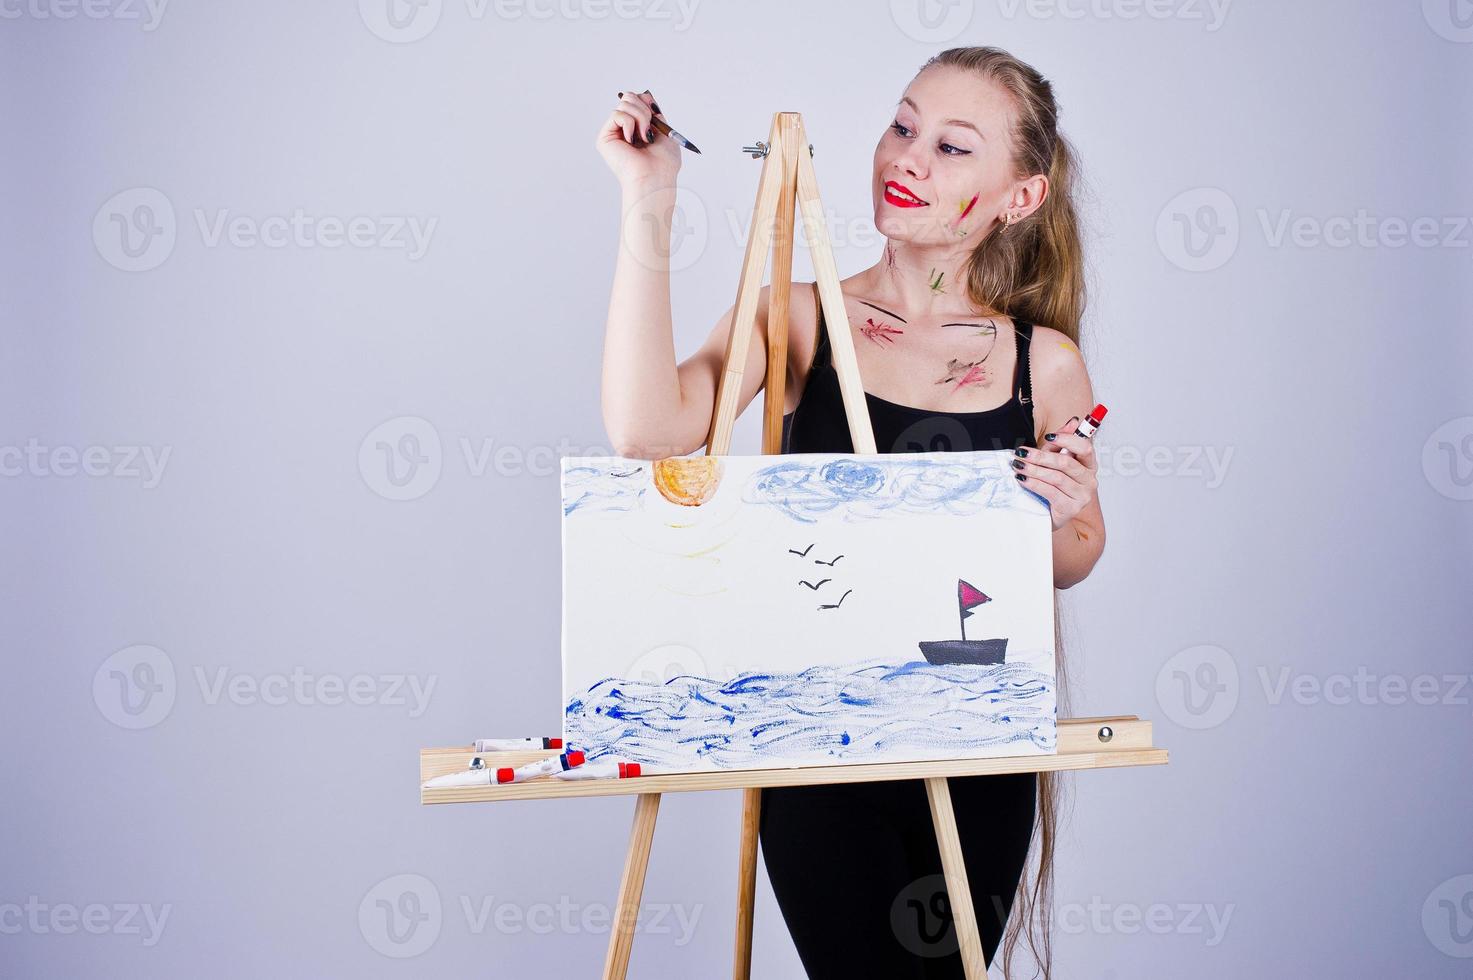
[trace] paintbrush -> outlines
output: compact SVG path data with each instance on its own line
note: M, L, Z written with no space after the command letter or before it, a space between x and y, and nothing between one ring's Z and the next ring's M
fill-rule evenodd
M702 152L695 145L657 116L652 115L651 120L652 127L674 140L679 144L689 150L698 154ZM618 97L623 99L623 93L619 92Z
M652 116L652 124L654 128L668 136L687 149L699 154L700 150L684 136L672 128L660 118Z

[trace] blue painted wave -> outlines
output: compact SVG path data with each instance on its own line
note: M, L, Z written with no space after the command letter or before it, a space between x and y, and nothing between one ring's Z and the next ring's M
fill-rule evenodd
M813 524L818 516L837 511L847 520L877 517L892 512L967 515L992 507L1022 506L1025 493L998 457L1007 454L978 453L947 460L903 456L896 458L798 457L755 471L742 498L747 502L772 505L796 520Z
M610 753L646 765L653 771L711 768L756 768L804 763L879 761L888 754L945 758L983 749L1002 755L1055 751L1055 690L1051 677L1026 665L934 665L924 661L885 663L871 660L858 664L816 666L790 674L748 673L726 681L682 674L665 682L607 678L567 702L564 733L569 745L586 750L591 758Z
M629 511L639 509L643 503L643 495L650 485L647 466L630 464L607 466L566 466L562 476L563 510L565 516L577 510L596 511Z

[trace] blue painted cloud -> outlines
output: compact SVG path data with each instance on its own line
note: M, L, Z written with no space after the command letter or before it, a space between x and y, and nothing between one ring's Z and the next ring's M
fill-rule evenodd
M743 497L746 502L772 505L798 521L811 523L824 514L838 512L846 520L870 518L898 512L967 515L992 507L1025 507L1029 499L999 458L1009 453L973 453L954 460L915 458L794 457L754 472Z

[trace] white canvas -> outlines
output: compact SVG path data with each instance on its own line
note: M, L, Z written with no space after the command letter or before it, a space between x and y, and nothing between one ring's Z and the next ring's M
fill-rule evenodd
M650 772L681 772L1053 753L1056 742L1051 526L1047 504L1016 481L1008 451L880 455L806 454L677 458L657 461L604 457L562 459L564 737L570 746L638 761ZM944 662L996 659L1003 640L1002 663Z

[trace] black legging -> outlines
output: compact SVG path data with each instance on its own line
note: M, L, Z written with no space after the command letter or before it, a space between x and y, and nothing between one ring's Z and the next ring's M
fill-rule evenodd
M865 978L932 980L964 978L924 782L912 780L763 789L760 822L761 851L777 901L810 980ZM948 782L986 960L993 962L1024 866L1034 822L1037 777L1032 773L953 777Z

